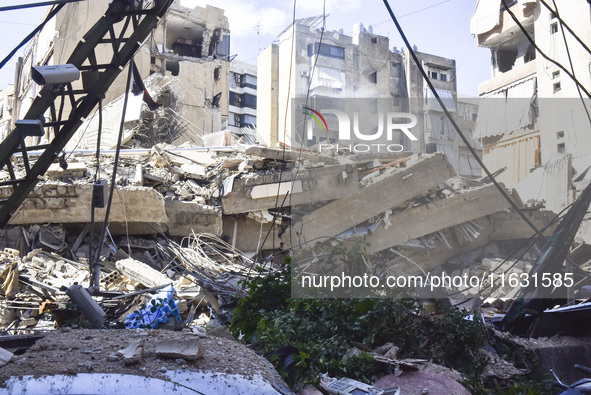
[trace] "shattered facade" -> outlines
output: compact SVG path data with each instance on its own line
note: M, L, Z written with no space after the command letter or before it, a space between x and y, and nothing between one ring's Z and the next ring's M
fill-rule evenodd
M493 173L507 167L497 178L510 188L524 180L532 170L548 164L558 155L572 154L574 162L585 162L576 171L583 172L589 163L584 157L588 156L589 139L587 130L588 120L575 84L564 71L545 59L538 53L500 1L479 2L471 21L471 33L477 36L478 46L490 48L492 57L492 74L490 79L478 85L481 99L476 138L482 142L484 149L484 162ZM555 14L539 2L531 1L508 2L511 11L543 52L570 70L568 48L575 74L583 86L588 87L591 83L588 66L591 61L591 56L567 31L564 39L560 24ZM555 3L561 19L581 37L588 37L591 32L588 22L590 15L590 5L584 0L568 1L557 0Z
M229 26L223 10L210 6L191 9L181 6L177 0L158 26L136 54L134 60L140 75L146 80L146 88L157 102L164 106L151 112L142 107L141 98L130 98L128 102L129 110L126 116L126 133L124 141L131 146L149 147L159 142L181 144L187 141L202 145L204 135L221 130L228 118L229 66ZM84 34L106 10L108 2L68 3L61 12L37 35L25 56L17 65L17 77L15 81L15 97L13 101L12 122L21 118L40 89L30 78L31 67L38 65L64 64ZM102 148L111 149L116 141L126 82L127 72L122 72L112 85L103 101L106 123ZM69 146L70 149L93 149L96 145L96 134L98 119L96 112L81 128ZM108 63L110 59L102 58L106 52L100 46L95 49L98 63ZM74 83L75 88L82 88L83 81ZM1 119L7 119L3 113Z

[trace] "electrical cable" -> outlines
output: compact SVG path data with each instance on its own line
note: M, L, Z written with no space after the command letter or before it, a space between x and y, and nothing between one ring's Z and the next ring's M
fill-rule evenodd
M65 4L60 4L52 9L47 16L40 25L39 25L20 42L0 63L0 69L11 59L18 50L35 36L39 31L43 29L46 23L50 20L63 8Z
M62 6L68 3L78 2L86 0L54 0L52 1L48 1L36 3L31 3L15 5L10 6L0 7L0 12L5 11L19 10L22 9L38 7L54 5L58 5Z
M102 99L100 99L98 105L98 120L97 143L97 147L95 156L96 162L95 173L93 181L93 188L100 176L100 160L99 162L100 154L100 144L102 132ZM94 238L95 216L95 209L94 188L93 191L93 197L91 201L91 218L90 229L89 256L91 259L89 263L89 268L91 272L90 282L91 282L90 286L92 286L92 270L93 262L92 258L94 255L93 244Z
M316 73L317 62L320 55L320 49L323 41L324 33L326 29L326 0L323 0L323 23L320 36L315 58L310 74L308 83L306 96L305 103L305 107L308 107L310 93L311 89L312 81L315 71ZM299 148L298 153L298 162L300 161L303 150L303 136L302 138L302 143ZM306 119L309 115L306 114L304 118L304 136L306 133ZM292 239L293 227L289 234L290 242L290 246L292 246ZM297 168L293 178L299 173ZM291 225L293 226L293 223Z
M459 136L475 159L492 182L502 195L513 208L534 231L545 239L542 233L523 212L515 202L509 195L503 186L501 186L491 173L470 143L466 136L462 132L460 128L450 113L424 69L421 63L406 36L390 6L388 0L383 0L384 3L394 23L419 71L428 85L434 96Z
M101 266L98 262L101 251L101 247L104 241L107 229L110 212L116 183L117 169L122 142L122 138L124 129L125 117L127 109L128 100L131 84L134 61L132 57L128 65L128 73L125 92L119 132L114 161L109 196L105 213L105 217L100 236L96 254L91 259L92 272L91 277L91 287L97 290L99 289L100 274ZM100 148L100 145L97 146L97 152Z
M508 8L506 0L501 0L505 8L505 9L520 29L526 38L532 45L544 58L558 67L565 72L586 95L591 99L591 94L572 73L567 70L563 65L551 58L542 51L532 38L513 12Z
M283 135L283 139L282 162L285 162L286 149L285 138L286 137L287 119L289 105L291 85L291 80L293 61L295 43L296 21L296 8L297 0L293 0L292 26L291 49L290 60L288 89L287 90L287 98L284 122ZM284 169L284 165L282 165L280 171L276 197L275 207L278 207L279 202L280 190L282 182L282 178ZM275 221L279 214L278 210L274 216L273 221L265 237L265 241L271 232L275 232ZM256 262L259 257L265 243L262 243L253 260ZM275 250L275 236L272 239L272 249ZM291 191L288 191L284 200L291 195Z

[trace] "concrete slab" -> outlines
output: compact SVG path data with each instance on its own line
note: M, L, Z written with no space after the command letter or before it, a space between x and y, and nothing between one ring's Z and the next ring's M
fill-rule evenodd
M157 344L155 353L159 357L188 360L189 361L193 361L203 356L204 350L198 338L179 341L161 341Z

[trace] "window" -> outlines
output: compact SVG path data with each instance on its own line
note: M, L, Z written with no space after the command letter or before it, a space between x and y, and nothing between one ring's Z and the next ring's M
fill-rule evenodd
M246 107L252 108L256 108L256 96L249 94L244 94L243 96L242 94L243 100L243 106Z
M256 124L256 117L248 114L243 114L243 118L242 123L243 126L250 126L254 127Z
M434 71L429 71L429 73L428 74L431 79L437 80L438 78L438 73Z
M377 37L373 37L372 36L371 41L373 44L377 44L378 40Z
M534 45L529 44L524 57L524 62L527 63L535 59L536 58L536 54L535 49L533 46Z
M390 74L391 77L400 78L401 72L400 74L401 69L401 65L398 63L391 63Z
M506 72L512 69L515 63L517 56L517 49L509 47L510 48L505 48L497 50L497 62L498 68L500 72Z
M307 52L308 56L312 56L317 53L321 56L331 57L335 58L344 59L345 57L345 48L323 43L319 47L319 42L312 44L308 44L307 48Z
M561 143L557 144L557 152L560 154L564 154L566 151L565 147L565 143Z
M368 77L369 81L370 82L376 84L377 84L377 72L372 72L374 73L370 73Z
M564 131L560 131L556 133L556 138L559 139L564 138Z
M473 113L472 116L472 121L476 121L477 119L477 113Z
M556 93L560 91L561 90L561 86L560 82L558 82L553 84L553 93Z
M441 73L440 76L440 80L443 81L447 81L447 74L443 73Z
M552 79L554 80L559 78L560 76L560 71L556 71L552 73Z
M550 25L550 33L553 34L557 33L558 31L558 24L559 23L555 22Z

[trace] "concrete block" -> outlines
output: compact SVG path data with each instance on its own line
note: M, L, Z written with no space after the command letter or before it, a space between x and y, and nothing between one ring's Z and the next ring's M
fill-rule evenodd
M263 173L234 179L232 190L222 198L223 214L234 214L243 213L278 207L282 203L287 192L291 193L284 206L288 206L295 201L299 204L313 203L342 198L354 194L359 188L357 181L357 168L351 164L313 168L309 168L270 173Z
M126 348L118 351L117 355L123 359L123 363L127 365L132 364L141 363L143 359L144 347L142 341L137 341L132 343Z
M115 265L122 273L148 288L156 287L172 283L172 279L156 270L144 263L131 258L116 261Z
M208 335L216 337L224 338L226 339L235 341L236 340L225 325L221 325L211 329L208 333Z
M0 348L0 367L5 365L11 361L13 357L14 354L2 348Z
M179 358L184 360L193 361L203 356L204 349L200 342L199 338L193 338L181 341L162 341L157 344L156 349L156 356L161 357L176 359Z

